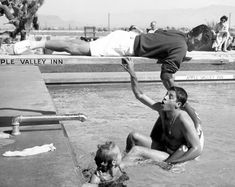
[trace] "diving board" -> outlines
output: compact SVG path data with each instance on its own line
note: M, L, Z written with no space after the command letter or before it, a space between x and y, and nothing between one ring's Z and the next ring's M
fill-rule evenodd
M77 64L120 64L123 57L102 57L80 56L76 56L70 55L66 53L54 53L50 55L37 54L17 55L1 55L0 60L0 65L38 65L36 66L45 65L54 65ZM226 63L230 63L235 62L235 51L223 52L214 52L196 51L192 51L194 52L189 52L187 53L187 57L191 57L193 59L184 63L222 63L220 62ZM150 63L155 63L158 61L155 59L153 59L141 57L130 57L134 59L135 64Z
M44 55L40 55L33 54L29 55L1 55L0 60L0 65L39 65L37 66L44 65L56 65L75 64L120 64L123 57L100 57L80 56L74 56L66 54L60 54ZM145 62L152 63L156 63L157 60L153 59L138 57L133 57L134 60L135 58L135 63L141 63Z

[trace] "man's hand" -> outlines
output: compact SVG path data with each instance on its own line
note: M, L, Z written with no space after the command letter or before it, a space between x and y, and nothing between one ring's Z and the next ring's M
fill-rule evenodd
M134 64L131 58L127 57L128 58L122 58L122 66L125 70L131 74L135 73L134 72Z

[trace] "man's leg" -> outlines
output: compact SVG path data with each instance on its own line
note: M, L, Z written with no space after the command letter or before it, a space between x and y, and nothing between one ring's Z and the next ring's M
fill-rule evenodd
M128 136L126 142L126 152L128 153L133 147L139 145L137 146L141 146L151 148L152 143L152 139L150 137L142 135L142 134L135 132L131 132Z
M71 54L72 55L80 55L91 56L90 49L90 47L89 42L86 42L81 40L65 41L53 40L49 40L45 42L45 48L48 49L55 51L62 52L67 52Z
M146 147L138 146L134 146L129 152L126 156L125 159L127 160L131 160L133 158L140 158L140 157L153 160L154 161L161 162L165 160L169 157L169 154L165 152L159 150L153 149Z
M59 52L67 52L73 55L82 55L89 56L91 55L90 50L90 44L87 42L80 40L63 41L59 40L54 40L38 41L34 41L24 40L26 41L19 42L14 45L14 53L17 54L21 54L26 51L30 49L32 50L40 48L50 49L51 50Z

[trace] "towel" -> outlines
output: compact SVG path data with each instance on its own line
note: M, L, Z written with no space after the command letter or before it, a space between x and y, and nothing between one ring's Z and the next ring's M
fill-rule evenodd
M50 144L45 144L41 146L37 146L30 148L23 149L22 151L6 151L4 154L3 152L3 156L9 157L18 156L29 156L38 154L47 152L52 151L54 151L56 149L52 143Z
M1 132L0 133L0 139L7 139L11 137L11 135L7 133Z

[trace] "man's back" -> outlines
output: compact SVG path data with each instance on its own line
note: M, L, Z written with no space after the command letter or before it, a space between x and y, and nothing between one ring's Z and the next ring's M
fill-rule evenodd
M183 58L186 54L187 50L186 37L184 33L176 31L156 31L155 33L141 34L137 36L136 37L134 47L134 52L136 56L138 56L154 58L161 60L169 58L170 60L178 62L179 64L182 62Z

